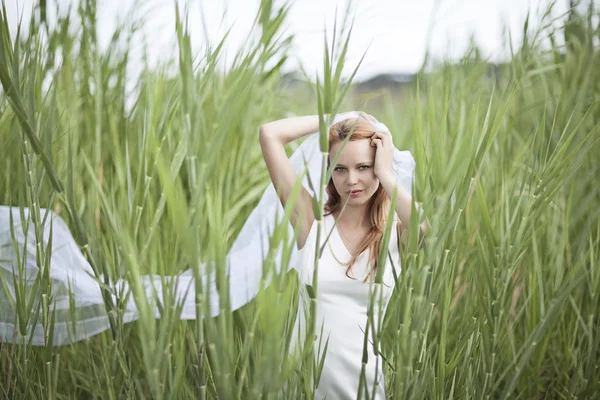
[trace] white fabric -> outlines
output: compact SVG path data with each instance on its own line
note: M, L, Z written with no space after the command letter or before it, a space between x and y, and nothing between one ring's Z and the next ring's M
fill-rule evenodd
M343 261L349 261L351 257L334 225L334 218L330 215L324 218L324 230L321 234L320 244L324 249L319 262L318 275L316 330L317 337L315 349L322 348L328 339L328 343L324 364L315 396L316 399L357 399L368 310L372 298L374 302L374 320L375 332L379 332L379 328L392 293L394 285L394 270L397 277L400 271L396 229L392 230L389 247L390 256L394 263L387 257L381 284L362 282L367 277L368 269L369 250L360 254L352 268L350 275L353 279L346 276L347 267L339 264L335 257ZM382 357L373 353L373 326L368 333L368 359L365 369L365 381L364 388L372 399L385 399ZM301 251L301 260L305 273L301 279L304 284L312 285L314 249L316 241L317 221L312 226L305 245ZM292 343L297 342L301 346L304 340L306 317L308 308L307 293L304 292L303 301L300 305ZM316 354L317 360L323 354ZM367 398L363 392L361 398Z
M52 292L55 303L51 306L56 312L53 341L53 345L63 345L84 339L110 328L109 322L98 282L104 282L103 277L96 278L89 264L82 254L63 220L51 211L41 209L42 216L48 214L44 224L43 247L48 246L52 226L52 256L50 262L50 277L52 281ZM35 236L27 208L0 207L0 341L29 343L33 345L45 345L45 340L41 319L17 322L16 313L16 288L22 286L26 294L36 289L34 283L39 270L36 263ZM263 271L263 260L269 248L269 238L276 225L282 222L283 209L271 183L266 190L257 206L249 216L227 256L229 287L231 310L235 310L246 304L255 297L272 271ZM144 276L141 281L150 300L162 303L165 291L170 291L177 300L182 303L181 319L196 319L195 285L192 271L187 271L180 275L166 278L155 276ZM305 188L312 194L305 171L305 163L315 188L319 188L321 172L321 157L318 133L314 133L305 139L290 159ZM411 192L414 165L414 161L409 152L395 149L393 163L399 185ZM199 266L203 287L208 288L205 298L210 295L210 317L219 314L219 294L216 288L214 271L210 271L210 263ZM297 268L301 276L306 271L300 271L296 247L293 242L293 228L288 224L288 246L293 250L289 263L284 266L281 259L281 245L275 259L276 272ZM124 317L126 323L138 318L138 310L131 296ZM115 294L129 292L129 282L121 280L115 283ZM334 122L349 118L356 118L358 114L350 113L336 116ZM39 309L40 304L37 300L31 307L32 315ZM155 305L155 316L160 317L159 309ZM17 262L27 254L24 264ZM379 129L388 129L382 123Z

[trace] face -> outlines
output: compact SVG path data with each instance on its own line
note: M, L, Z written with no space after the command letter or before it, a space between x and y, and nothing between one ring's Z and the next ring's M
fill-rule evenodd
M332 176L334 185L341 198L341 204L345 204L347 199L349 198L347 206L353 206L364 205L378 189L379 185L379 181L374 173L375 147L370 146L369 139L362 139L347 142L334 168ZM342 146L341 142L332 145L330 149L330 160L332 161ZM351 193L354 191L361 191L358 193Z

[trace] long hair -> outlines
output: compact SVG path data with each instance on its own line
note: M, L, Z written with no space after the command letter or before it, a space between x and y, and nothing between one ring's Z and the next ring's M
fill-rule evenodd
M346 275L351 278L349 274L353 264L361 253L368 249L370 250L369 263L371 267L365 281L372 275L375 275L378 267L378 258L387 216L391 202L383 187L380 183L378 188L368 202L369 218L371 227L348 262L343 265L347 266ZM343 120L331 126L329 133L329 149L334 143L342 142L350 135L349 141L369 139L377 129L368 121L362 117ZM324 206L325 215L329 215L335 212L341 211L342 207L341 198L334 185L332 177L325 188L329 198ZM328 159L328 166L332 160Z

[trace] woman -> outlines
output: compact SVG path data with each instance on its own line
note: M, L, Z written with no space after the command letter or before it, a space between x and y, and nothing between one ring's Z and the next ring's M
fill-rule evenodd
M335 170L327 188L325 227L333 235L321 235L318 301L320 305L317 318L330 341L317 395L332 398L356 397L358 385L357 369L361 362L367 301L372 291L380 295L374 325L378 326L394 283L394 273L399 273L396 232L390 241L390 256L384 266L378 266L376 260L391 194L397 190L396 211L400 233L404 232L410 218L410 191L414 162L409 153L394 149L389 131L370 116L353 113L338 117L330 132L330 160L335 163ZM0 341L44 345L49 344L40 318L17 322L16 308L31 307L31 315L36 315L41 303L28 304L30 290L38 290L39 269L36 259L37 249L52 247L47 278L52 282L52 303L47 306L56 314L52 343L57 346L72 343L110 329L106 302L115 301L117 295L128 293L130 289L128 280L111 281L109 297L102 294L100 282L106 282L103 276L97 276L81 252L64 221L56 213L40 208L43 227L41 238L36 236L30 210L26 208L0 206L0 279L3 283L0 293ZM278 191L271 184L246 221L227 256L230 310L236 310L255 297L264 282L263 260L271 250L269 238L278 223L285 223L281 216L297 176L308 164L308 175L304 176L300 199L295 206L291 221L298 234L295 244L300 251L293 251L288 264L284 265L280 252L272 259L279 273L285 266L297 268L303 283L312 284L317 225L313 212L308 176L316 187L320 186L321 167L318 137L318 116L309 116L277 121L263 125L260 130L260 142L271 178ZM142 276L142 284L158 318L161 314L156 302L164 303L165 293L169 292L181 304L179 319L195 319L197 309L194 276L201 277L206 301L205 315L214 316L220 312L220 295L215 283L215 274L209 262L175 277ZM382 395L381 357L370 357L365 372L364 388ZM283 144L313 132L288 160L285 154ZM124 322L134 321L140 315L132 295L123 316ZM379 268L384 268L382 284L368 285ZM341 143L349 131L353 131L348 143ZM299 329L305 310L300 306ZM294 229L288 225L288 237L293 237Z
M370 300L376 299L373 325L379 328L394 285L394 275L399 273L398 236L403 237L411 216L411 195L397 183L396 172L393 167L394 149L391 133L371 116L362 113L357 117L344 119L330 126L328 164L334 163L332 176L326 187L328 197L324 207L324 226L326 230L319 245L315 246L317 226L311 194L303 186L291 216L291 223L297 232L297 247L303 250L299 272L304 283L312 285L314 251L322 251L319 258L317 301L317 343L328 340L324 363L315 398L352 399L365 397L363 390L368 392L370 398L385 399L382 369L383 360L379 354L368 358L361 383L361 375L365 337L371 337L367 322ZM272 181L283 206L288 202L297 178L296 173L285 152L283 145L319 130L319 120L317 115L290 118L264 124L260 130L260 142L264 158ZM378 266L378 258L391 199L395 193L396 229L392 231L386 266ZM384 268L382 283L373 283L378 268ZM300 307L300 325L307 308Z

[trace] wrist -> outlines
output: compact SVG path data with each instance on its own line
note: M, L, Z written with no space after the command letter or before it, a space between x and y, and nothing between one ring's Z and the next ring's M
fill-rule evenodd
M287 118L266 123L260 126L260 134L261 140L275 140L284 145L295 140L319 130L319 120L318 115L307 115Z
M396 184L396 175L395 171L391 170L383 173L381 173L377 175L380 182L384 188L393 188Z

